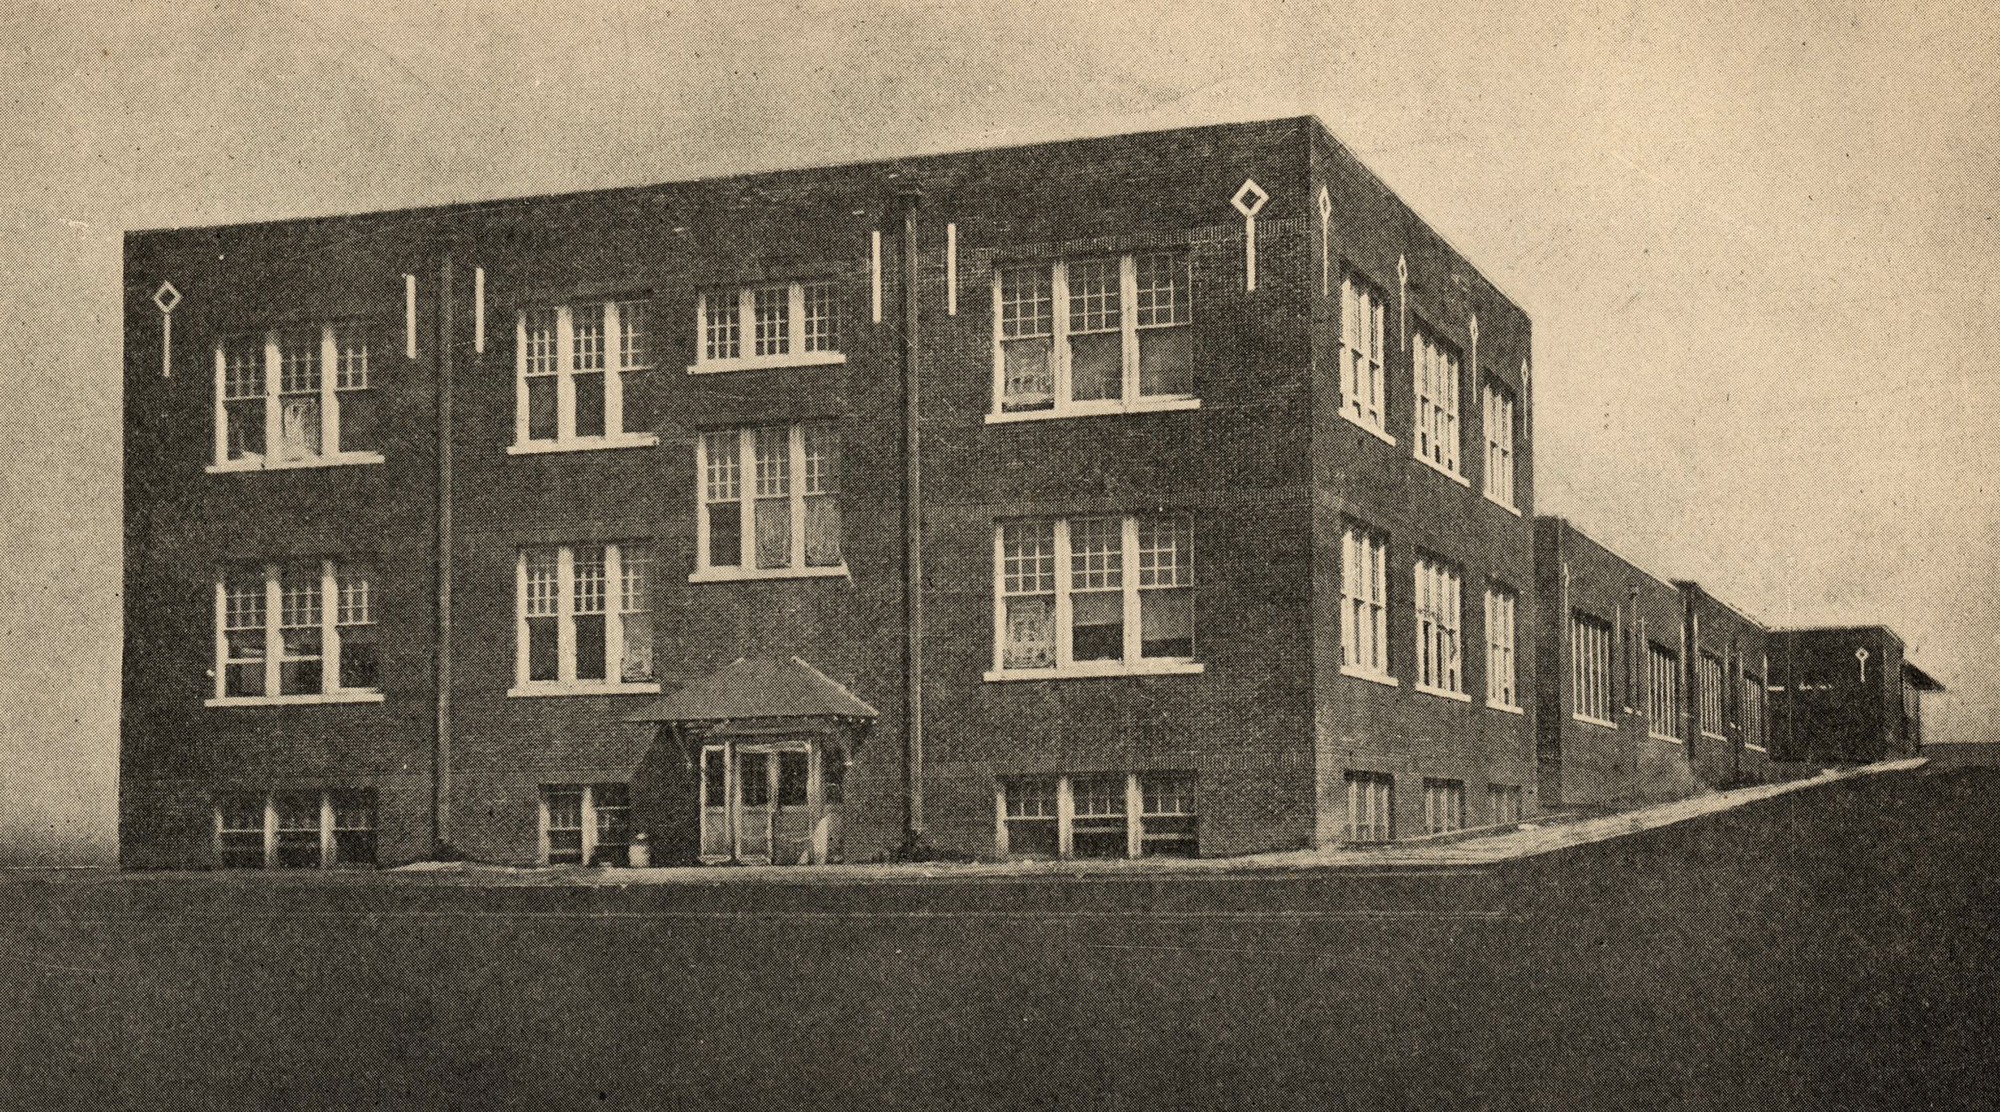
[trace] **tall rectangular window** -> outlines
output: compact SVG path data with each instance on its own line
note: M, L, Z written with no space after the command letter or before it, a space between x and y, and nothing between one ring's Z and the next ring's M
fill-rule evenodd
M1342 629L1344 670L1379 679L1389 679L1390 673L1387 637L1387 537L1352 523L1344 529L1342 553Z
M1342 278L1341 361L1343 411L1347 417L1379 433L1387 434L1387 404L1385 386L1384 298L1376 288L1351 272Z
M1699 728L1703 734L1716 738L1725 738L1725 711L1726 691L1724 685L1725 672L1723 661L1715 655L1703 652L1698 659L1699 679Z
M1570 625L1572 714L1605 725L1611 725L1611 649L1612 631L1609 623L1578 611L1571 614Z
M1086 674L1158 669L1162 664L1194 667L1193 538L1191 521L1182 515L1144 515L1002 522L995 530L995 674L1040 672Z
M1186 254L1176 252L1147 252L1088 257L996 269L994 276L994 414L1034 412L1097 413L1144 407L1148 401L1183 401L1192 399L1191 285Z
M1484 492L1491 499L1504 506L1515 509L1514 395L1505 387L1489 381L1483 388L1483 424L1485 432L1486 452L1484 467Z
M639 691L653 691L653 626L649 588L654 558L648 545L630 543L535 546L517 553L517 621L515 694L611 692L628 685Z
M1519 706L1516 667L1516 595L1512 590L1496 584L1488 588L1485 595L1485 605L1487 700L1490 705L1510 708Z
M696 580L843 573L841 504L839 492L840 444L838 427L830 422L716 430L701 434L697 470L701 476Z
M1448 833L1463 829L1466 824L1465 784L1459 780L1426 778L1424 782L1426 825L1427 833L1434 834Z
M1761 750L1766 747L1766 692L1764 680L1759 676L1746 673L1742 679L1741 707L1743 739L1746 746Z
M215 582L215 647L212 703L307 701L373 701L380 698L376 593L373 568L366 562L318 559L225 568Z
M1348 771L1345 775L1347 794L1345 841L1359 843L1380 843L1394 840L1393 807L1393 777L1386 774L1363 771Z
M1463 694L1461 649L1462 577L1455 567L1430 557L1420 557L1415 563L1414 605L1418 688L1436 692Z
M810 280L704 290L697 298L697 335L696 362L688 370L702 372L831 364L845 361L840 351L842 324L836 285L830 280Z
M1416 457L1454 476L1461 474L1459 454L1460 368L1457 353L1418 328L1413 335L1413 385L1416 402L1414 452Z
M286 327L223 339L216 347L214 383L214 468L225 470L324 464L381 462L378 424L381 412L369 361L370 328L366 322L345 321Z
M1648 643L1649 677L1647 710L1649 732L1654 736L1670 740L1680 740L1678 710L1680 699L1679 660L1676 652L1656 644Z
M517 317L517 406L513 452L540 451L570 447L589 448L642 445L656 442L652 433L629 430L625 400L631 374L653 367L649 303L642 300L614 300L522 309Z

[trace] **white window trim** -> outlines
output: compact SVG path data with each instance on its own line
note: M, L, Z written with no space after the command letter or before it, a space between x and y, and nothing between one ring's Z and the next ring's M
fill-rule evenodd
M1420 554L1413 564L1413 629L1417 647L1412 688L1416 691L1469 703L1472 696L1463 690L1465 679L1463 620L1463 575L1458 566ZM1425 616L1421 604L1427 593L1424 586L1427 572L1439 588L1449 587L1448 606L1439 606L1434 597L1435 625L1440 633L1449 633L1457 663L1449 664L1440 656L1435 665L1438 677L1454 680L1458 686L1450 687L1428 683L1423 676L1426 648L1424 632Z
M1399 686L1391 671L1388 638L1390 601L1386 535L1351 522L1343 527L1341 616L1342 628L1342 674L1391 687ZM1382 661L1381 668L1347 661L1349 640L1357 640L1358 628L1350 628L1355 601L1362 601L1371 611L1370 632ZM1364 598L1349 591L1359 586L1357 577L1363 566L1354 554L1363 547L1374 583L1382 590L1381 599Z
M1121 363L1121 395L1115 399L1071 400L1071 362L1069 330L1068 260L994 267L992 278L992 386L986 424L1001 424L1066 418L1199 409L1201 400L1194 394L1140 394L1139 332L1170 328L1192 328L1194 311L1191 262L1185 253L1167 251L1182 261L1188 281L1188 320L1182 324L1138 327L1136 256L1156 252L1130 251L1119 254ZM1001 283L1003 270L1048 266L1052 273L1050 355L1053 404L1049 409L1008 411L1003 408L1006 380Z
M1687 744L1684 738L1659 733L1654 727L1654 701L1661 695L1659 679L1665 677L1667 712L1673 722L1679 723L1682 697L1678 676L1682 663L1679 656L1658 650L1649 642L1645 642L1648 667L1646 714L1648 736L1656 740L1677 744ZM1666 671L1661 671L1664 663Z
M1357 282L1351 273L1343 273L1338 331L1340 351L1341 415L1348 422L1393 446L1397 441L1388 430L1388 401L1386 393L1388 354L1384 326L1386 314L1377 288L1365 282ZM1376 357L1368 366L1374 396L1373 421L1369 420L1367 401L1358 394L1358 375L1351 375L1352 348L1349 343L1348 308L1364 304L1373 308L1366 326L1377 335ZM1358 416L1354 410L1358 407L1364 411Z
M213 415L214 453L205 473L216 474L338 466L381 464L386 458L378 451L343 451L339 449L339 409L337 328L365 325L363 320L320 323L320 390L321 446L333 445L335 450L296 460L277 460L273 440L282 424L278 337L285 329L276 328L264 330L264 449L259 459L229 460L225 393L227 340L217 343L214 354ZM371 370L371 381L367 389L375 389Z
M1613 695L1615 631L1611 625L1577 610L1572 610L1568 616L1565 645L1569 659L1569 701L1572 719L1613 729L1618 728L1610 717L1616 704ZM1603 652L1603 706L1607 716L1601 718L1587 712L1584 708L1591 671L1578 630L1586 627L1601 635Z
M1513 419L1516 402L1513 395L1489 381L1482 384L1483 437L1486 453L1482 484L1485 498L1518 517L1522 515L1517 498L1518 459L1514 441ZM1505 458L1505 470L1492 466L1496 451ZM1505 437L1497 442L1493 432L1497 425ZM1504 475L1504 483L1496 482L1496 475Z
M996 522L993 531L993 667L983 675L988 682L1109 678L1126 676L1200 674L1206 665L1195 659L1143 657L1140 596L1144 589L1138 585L1138 523L1140 515L1119 515L1120 534L1123 660L1075 662L1071 635L1072 579L1069 518L1052 518L1055 578L1054 627L1056 662L1052 669L1010 669L1004 666L1006 618L1004 522ZM1187 560L1190 573L1186 589L1193 591L1193 530L1190 522Z
M696 300L695 333L696 362L685 367L688 374L723 373L737 371L842 365L848 360L842 351L805 351L804 287L824 283L836 286L835 305L839 306L837 284L828 279L805 281L752 283L729 290L710 290L699 293ZM754 290L787 286L787 351L781 354L760 356L740 353L736 358L712 359L707 356L707 320L711 303L719 294L734 293L738 325L738 351L744 353L754 350Z
M321 692L305 694L275 694L281 687L282 655L280 563L266 562L262 567L264 594L264 696L227 696L228 664L226 619L227 573L218 574L214 582L213 650L212 659L214 678L211 697L204 699L204 707L244 707L294 705L319 705L384 702L385 694L380 688L340 688L340 625L338 621L338 580L336 560L320 560Z
M840 564L818 566L806 565L806 512L804 428L810 423L834 426L835 422L797 422L784 425L788 432L788 493L791 522L790 565L778 568L756 567L755 504L755 433L760 426L745 426L731 430L738 434L739 565L718 567L710 564L711 503L707 499L707 434L697 433L695 437L696 570L687 577L689 583L712 583L760 580L852 577L846 562L845 520L843 515Z
M1579 712L1572 712L1571 718L1575 721L1606 729L1615 730L1619 728L1615 722L1590 716Z
M1486 707L1521 713L1519 674L1518 617L1518 593L1497 584L1489 584L1485 591L1487 658L1486 678L1487 688ZM1503 688L1499 681L1504 670L1507 680Z
M590 783L547 783L539 786L537 797L537 865L544 868L569 867L551 863L549 796L551 790L579 789L581 793L580 818L580 865L588 866L594 858L598 847L598 821L596 801L597 789L608 786L625 786L629 794L629 785L616 785L612 782ZM628 821L630 810L628 793Z
M302 788L237 792L232 794L262 796L263 868L270 869L277 866L278 835L276 800L278 795L318 793L319 798L319 862L314 868L330 869L339 867L336 848L337 823L333 797L351 788ZM219 867L223 857L223 808L218 801L211 806L211 852L213 860ZM381 831L380 800L378 794L374 801L374 825L368 829L379 839ZM368 867L380 867L379 841L376 864Z
M1440 474L1469 489L1469 479L1463 474L1462 443L1462 387L1463 369L1455 353L1438 342L1427 329L1420 325L1415 330L1415 343L1411 345L1414 403L1412 449L1413 458ZM1423 385L1423 349L1426 345L1440 356L1450 354L1452 363L1450 410L1452 429L1449 458L1446 462L1434 461L1424 447L1423 423L1436 407L1436 398L1426 403ZM1433 439L1439 439L1436 428L1431 428L1430 434Z
M605 542L605 680L576 678L576 635L574 585L574 544L524 546L516 550L516 643L514 685L506 692L509 698L580 695L658 694L661 685L656 681L628 682L612 679L623 670L622 543ZM554 680L530 680L529 618L526 608L528 594L527 555L531 548L555 548L557 553L556 603L558 678ZM656 621L654 634L656 650L660 631ZM593 547L598 542L576 542Z
M1076 779L1107 778L1122 775L1124 779L1124 816L1126 827L1126 859L1136 859L1144 856L1144 845L1148 839L1144 832L1144 820L1149 817L1160 818L1192 817L1199 821L1199 807L1194 811L1150 813L1145 811L1143 777L1166 773L1110 772L1076 776L1064 775L1026 775L1017 779L1054 779L1056 783L1056 814L1053 819L1057 833L1058 860L1074 858L1075 798L1073 784ZM1007 802L1008 780L1003 779L995 783L995 856L1004 859L1011 855ZM1046 819L1015 821L1051 821Z
M620 314L625 304L644 303L643 299L630 298L524 308L516 312L516 405L513 443L505 449L508 455L529 455L556 452L657 446L657 433L627 430L624 426L624 396L625 376L654 368L655 362L632 366L622 364ZM604 314L605 367L601 372L604 376L604 435L584 437L576 435L576 402L573 339L573 311L578 308L590 308ZM530 440L530 412L525 320L530 311L553 310L556 315L555 342L557 398L557 431L554 439Z

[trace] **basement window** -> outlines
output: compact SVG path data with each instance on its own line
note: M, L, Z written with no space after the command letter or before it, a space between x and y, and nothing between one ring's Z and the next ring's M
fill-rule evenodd
M1393 776L1369 771L1348 771L1345 775L1347 794L1345 840L1352 843L1386 843L1394 839L1393 806Z
M248 792L229 794L218 800L214 812L214 849L216 864L222 868L306 868L372 867L377 864L376 823L376 797L373 789L308 789L272 793Z
M1196 407L1193 386L1191 282L1187 256L1179 252L1149 252L1102 257L1087 257L997 269L993 281L994 345L994 403L988 422Z
M1168 771L1139 773L1099 772L1069 776L1031 776L1005 779L999 784L997 850L1002 857L1114 858L1146 856L1198 856L1199 849L1194 774Z
M1487 788L1488 810L1491 822L1496 825L1518 823L1523 817L1523 789L1517 785L1489 784Z
M541 862L547 865L627 865L630 837L630 802L628 785L619 783L544 785L540 794Z
M1459 780L1426 778L1424 782L1426 829L1429 834L1448 833L1464 829L1466 820L1465 784Z

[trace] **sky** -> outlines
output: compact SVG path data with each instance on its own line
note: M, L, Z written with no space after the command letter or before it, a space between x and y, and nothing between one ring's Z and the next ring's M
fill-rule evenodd
M1528 312L1534 322L1537 500L1657 574L1692 578L1769 625L1887 622L1952 693L1926 703L1933 740L1998 739L2000 632L2000 367L2000 15L1988 4L1957 2L1424 3L1387 9L1295 2L1190 5L1037 3L562 5L270 0L205 4L16 2L0 13L0 155L0 385L0 861L106 861L115 838L120 576L120 236L127 229L235 222L632 184L893 155L1313 113Z

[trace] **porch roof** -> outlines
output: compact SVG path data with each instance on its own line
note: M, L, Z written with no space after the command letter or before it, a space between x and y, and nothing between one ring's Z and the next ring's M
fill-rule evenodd
M1915 665L1905 661L1903 665L1903 677L1905 682L1919 691L1935 692L1945 690L1944 685Z
M625 717L631 722L714 722L726 720L808 718L877 719L878 711L798 656L781 659L773 657L741 658Z

